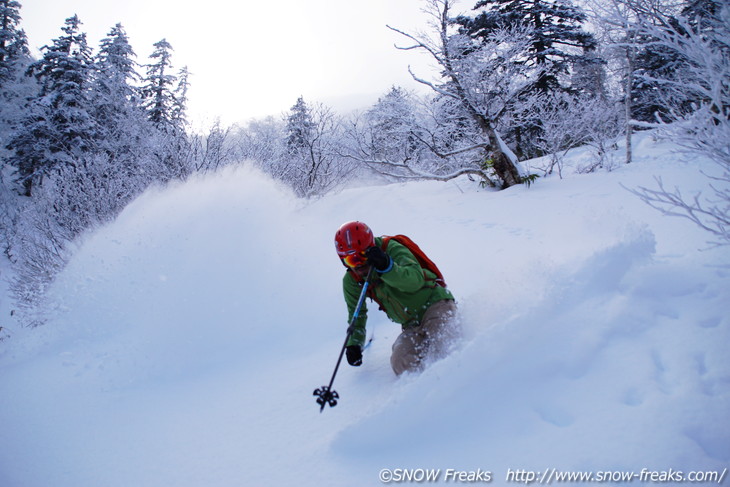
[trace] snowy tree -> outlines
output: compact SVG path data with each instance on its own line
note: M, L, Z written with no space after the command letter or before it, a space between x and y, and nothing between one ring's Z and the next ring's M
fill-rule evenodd
M130 44L125 31L121 24L117 24L100 43L100 49L95 61L97 67L94 90L95 96L96 118L105 133L104 138L111 137L115 139L123 138L117 134L129 127L131 117L135 117L140 111L140 95L138 90L135 86L140 79L136 69L138 64L134 61L135 54ZM139 123L139 119L133 122Z
M172 58L172 47L165 38L152 45L155 49L149 57L156 62L147 65L147 72L142 90L144 101L144 105L148 113L149 118L161 131L174 131L175 127L174 122L175 118L174 113L176 105L175 90L178 79L173 73Z
M590 10L593 23L601 27L600 37L607 47L607 52L617 65L618 77L622 79L621 86L624 110L624 131L626 143L626 153L625 162L630 163L632 159L632 136L634 128L631 123L633 108L632 103L635 84L636 60L639 43L637 37L638 16L630 0L592 0Z
M542 67L536 65L529 73L518 67L517 60L525 57L530 46L529 38L523 31L503 30L496 32L486 42L477 42L469 36L462 33L453 32L455 24L450 12L454 0L427 0L427 11L431 15L433 31L431 35L425 34L413 35L391 27L395 31L410 40L412 44L399 49L425 51L437 62L442 71L443 80L439 83L426 80L412 73L415 80L433 89L438 95L453 100L463 114L478 128L482 138L473 146L456 148L444 153L440 147L429 147L437 157L444 159L454 155L468 153L475 154L468 165L455 168L450 174L432 176L442 179L469 173L481 175L494 184L489 175L496 178L502 188L522 183L527 175L521 174L517 159L502 140L497 128L508 107L515 101L532 79L539 77Z
M345 123L341 148L342 155L356 162L358 173L384 176L389 180L395 180L411 178L421 178L429 173L428 157L423 158L424 151L428 152L421 139L425 136L421 122L422 115L418 102L412 94L399 87L393 87L364 113L354 112Z
M615 78L619 80L624 112L623 116L626 151L625 163L631 163L633 155L632 136L636 126L635 117L644 118L651 117L658 109L663 109L659 97L666 87L650 83L641 73L652 73L672 76L679 64L676 57L671 61L663 57L669 52L659 47L652 36L643 31L643 27L653 22L656 13L663 15L672 15L679 12L677 1L659 0L589 0L592 23L600 28L598 34L604 47L605 56L612 67Z
M290 111L286 121L286 159L276 165L275 176L291 185L299 196L307 197L322 194L341 181L348 172L347 166L339 155L336 148L340 123L331 109L318 103L311 109L301 96Z
M415 107L408 93L400 87L393 87L386 95L380 98L374 106L369 109L365 115L368 125L368 130L370 134L370 145L373 157L378 159L408 161L416 157L418 130Z
M582 167L578 168L580 172L590 172L600 167L611 168L607 144L621 133L620 108L610 100L588 94L574 94L562 92L548 94L546 100L542 98L530 105L534 113L528 113L527 117L540 117L543 131L542 135L535 143L536 147L547 156L538 159L538 167L546 174L551 174L555 169L562 178L563 159L568 150L583 145L595 147L595 153L592 161Z
M468 151L462 154L459 148L476 146L484 139L479 127L463 108L463 104L456 99L437 93L426 105L426 115L422 120L422 130L428 146L443 148L442 152L452 153L452 158L458 158L460 154L470 155ZM455 165L468 164L468 158Z
M677 9L658 10L644 8L639 10L641 23L637 27L639 43L635 63L634 86L632 90L632 119L641 122L653 122L658 117L666 117L670 106L688 112L694 103L698 101L690 90L683 89L681 85L670 81L679 81L688 77L686 71L691 71L688 61L680 52L667 46L651 33L658 30L665 30L670 36L676 34L687 35L679 17L672 12ZM702 3L713 3L711 0ZM689 14L695 19L694 14Z
M142 86L143 105L147 111L148 117L157 130L151 137L153 146L150 170L154 172L158 180L165 181L187 177L192 172L192 150L185 129L185 105L188 82L186 69L181 71L182 77L173 74L172 55L172 46L163 39L154 44L154 50L150 57L154 62L147 65L147 73Z
M511 111L518 111L525 98L537 95L544 97L552 93L572 91L571 83L573 67L579 63L583 71L600 61L590 54L597 47L594 37L582 28L587 16L580 10L566 0L479 0L473 9L480 12L474 17L459 16L457 21L462 27L461 32L480 42L491 43L496 33L506 28L527 36L529 47L523 56L513 61L529 71L533 67L538 67L537 76L524 86L522 95L515 100ZM530 119L523 113L518 115L521 123L512 125L505 135L515 142L517 153L524 156L539 155L533 150L532 141L539 139L542 131L539 117Z
M203 133L191 136L192 165L195 172L202 172L215 171L237 161L237 156L236 147L232 140L231 135L234 130L230 127L223 127L220 120L215 120L212 126Z
M571 72L573 64L579 60L586 61L584 53L596 48L596 42L592 35L581 28L587 17L583 12L568 1L546 0L479 0L473 9L481 12L472 18L461 16L456 21L463 26L463 31L473 38L487 41L496 31L529 25L530 29L521 31L528 35L531 47L526 58L520 61L527 65L543 65L539 75L528 88L528 91L545 93L567 90L566 82L570 80L565 75Z
M50 147L53 135L53 131L43 106L37 100L28 104L26 108L26 114L19 129L13 134L6 147L12 152L8 157L8 163L15 168L18 182L22 188L21 192L24 196L31 197L36 184L40 185L44 174L51 165L48 157L51 152Z
M137 86L140 80L137 70L139 66L125 31L121 24L116 24L100 43L100 48L96 58L97 69L94 86L94 96L97 122L102 135L99 145L98 155L94 160L95 166L87 174L87 178L101 178L95 185L101 192L96 194L102 201L107 193L115 196L104 213L97 216L102 219L109 215L115 215L133 198L140 193L152 182L156 172L143 167L151 151L154 129L142 105L141 93ZM115 181L112 186L108 180L113 177Z
M86 41L86 34L80 31L81 22L76 15L66 20L65 26L62 30L67 35L57 38L52 46L45 46L43 59L31 65L29 70L41 83L41 98L45 99L51 115L51 121L61 139L53 142L58 145L50 150L84 152L91 149L96 132L96 128L91 111L91 100L89 94L89 88L95 68L91 50Z
M583 57L576 59L573 65L570 82L570 92L580 96L588 96L598 98L607 98L609 94L607 85L608 79L605 60L602 52L599 52L601 45L596 48L586 49Z
M25 32L18 27L21 19L20 12L20 3L14 0L0 0L0 156L2 160L0 168L4 168L6 164L4 151L8 142L9 135L13 130L28 113L26 106L26 101L37 93L38 88L34 79L24 75L32 60L27 44ZM0 173L0 177L6 176ZM8 198L2 201L7 202Z
M291 156L295 156L306 155L310 142L314 138L315 124L310 110L304 99L300 96L294 106L290 109L290 113L287 117L286 128L287 133L286 140L287 150Z
M712 196L698 194L689 198L677 191L666 188L658 178L658 189L642 188L635 192L651 205L668 214L682 216L688 218L712 234L718 244L730 245L730 82L730 6L719 4L717 9L699 11L705 16L690 19L680 16L675 23L670 17L656 14L654 18L657 22L644 25L644 33L653 38L664 48L674 51L685 60L687 68L669 78L650 80L672 88L683 90L698 101L689 112L681 106L671 105L662 122L650 126L659 127L660 132L693 153L704 155L716 163L719 169L719 173L710 175Z
M0 85L13 78L17 69L18 62L30 57L25 32L18 27L21 19L20 12L21 5L18 1L12 0L0 0Z
M29 103L27 116L19 129L7 146L15 152L9 160L17 169L24 194L31 197L33 185L41 182L45 174L64 165L78 167L85 165L83 156L94 148L98 133L89 92L93 71L93 62L90 49L86 42L86 35L80 31L81 21L75 16L67 19L63 28L64 35L54 40L53 45L43 47L43 58L29 66L29 73L35 76L40 84L40 91Z
M286 143L285 122L281 119L270 116L263 119L250 120L245 127L239 127L234 136L238 159L252 161L266 172L271 173L267 168L273 167L277 161L285 160Z
M187 117L186 113L187 109L188 91L190 84L190 73L187 66L184 66L179 72L177 76L177 82L173 94L173 101L171 114L171 118L174 126L182 131L187 124Z

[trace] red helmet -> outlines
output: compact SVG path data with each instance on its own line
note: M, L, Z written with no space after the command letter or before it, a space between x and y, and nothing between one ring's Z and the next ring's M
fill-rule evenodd
M375 244L373 233L367 225L358 221L344 223L337 231L335 237L335 244L338 255L345 265L352 268L359 267L365 263L365 259L364 254L365 250Z

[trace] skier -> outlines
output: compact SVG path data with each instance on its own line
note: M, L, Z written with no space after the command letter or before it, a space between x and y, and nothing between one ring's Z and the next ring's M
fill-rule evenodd
M371 267L373 271L367 295L375 301L391 320L401 325L402 331L393 344L390 362L396 376L408 371L421 371L428 361L445 357L450 352L460 334L454 297L436 273L422 267L414 253L394 238L376 237L367 225L357 220L343 224L337 231L335 237L336 250L347 270L343 278L343 292L351 321L364 282ZM362 352L366 339L367 310L364 304L358 317L352 325L351 335L346 344L346 359L351 366L362 365ZM387 238L385 249L383 244Z

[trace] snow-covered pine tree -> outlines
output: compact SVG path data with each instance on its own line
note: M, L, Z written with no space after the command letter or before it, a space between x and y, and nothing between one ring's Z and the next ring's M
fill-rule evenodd
M15 0L0 0L0 87L7 81L14 78L19 62L30 58L30 53L27 44L27 39L24 31L18 27L21 19L20 12L21 4Z
M657 118L668 119L671 110L692 111L692 106L700 101L676 82L687 78L687 72L691 70L687 58L676 50L665 45L658 38L648 33L654 30L664 30L670 35L688 35L679 20L671 11L663 12L663 20L656 22L654 14L648 15L641 11L636 28L637 32L635 36L637 45L634 67L631 107L632 120L651 123L656 122ZM647 29L651 23L655 24L652 29Z
M81 22L76 15L67 19L62 31L67 35L56 38L52 46L44 48L43 58L30 66L30 70L41 83L42 87L40 95L48 101L52 124L60 139L51 144L51 152L62 152L69 156L78 156L92 149L97 132L89 89L94 73L95 67L92 57L92 51L86 40L86 33L80 31ZM74 162L74 157L69 157L69 162Z
M91 51L86 41L86 34L80 31L81 20L76 16L67 19L62 30L64 34L54 40L52 45L42 47L43 57L29 66L28 72L36 77L40 85L40 90L29 103L27 115L7 146L15 152L8 161L17 168L19 181L26 196L31 196L33 185L41 183L44 176L64 165L68 165L79 168L85 165L84 155L94 149L98 136L98 128L93 115L93 108L89 90L94 68Z
M415 106L410 94L402 88L393 86L388 93L381 97L365 114L368 136L368 148L371 158L375 160L394 161L415 164L418 158L418 127Z
M137 124L139 120L129 120L140 113L140 95L136 85L140 78L137 72L137 64L134 60L135 54L129 42L126 32L121 24L116 24L100 43L100 48L96 58L96 65L97 69L94 90L95 98L96 118L105 140L111 139L116 140L124 138L121 133L129 129L130 123Z
M25 108L26 100L35 95L37 88L35 80L24 75L32 60L25 33L19 26L21 18L20 13L21 4L14 0L0 0L0 153L3 157L0 167L5 167L5 151L9 136L20 120L26 116L28 112ZM3 189L9 189L9 181L3 180ZM0 174L0 179L5 175Z
M191 172L188 149L187 135L185 131L185 96L187 89L187 70L183 71L182 79L173 73L172 56L172 47L165 38L153 45L154 50L150 57L154 62L147 65L147 73L142 86L143 103L149 119L156 129L150 137L153 147L148 169L158 180L165 181L186 178Z
M96 164L87 177L99 178L100 189L105 188L96 196L105 201L107 214L112 217L133 198L145 189L152 181L153 174L143 169L142 164L149 156L150 148L150 135L153 131L153 127L144 110L138 85L141 76L137 73L138 63L134 60L135 54L129 42L126 32L121 24L116 24L100 43L100 48L96 57L97 69L93 87L95 114L101 135L98 146L99 154L95 160ZM113 200L106 200L106 194L112 195Z
M173 101L171 113L172 128L172 132L168 132L165 138L165 144L173 155L170 159L174 164L169 168L172 172L172 177L183 179L190 175L194 171L195 164L193 150L193 143L186 130L188 124L187 117L187 94L189 87L189 81L190 73L186 65L176 74L177 82L173 91Z
M184 129L187 124L187 105L190 73L187 66L184 66L179 72L177 76L177 83L173 92L172 119L173 124L179 131Z
M310 109L303 97L299 97L286 119L286 151L285 160L277 163L274 176L290 185L299 196L309 197L323 193L343 179L347 167L334 148L338 138L339 122L330 108L319 103Z
M461 16L456 20L462 27L461 32L482 43L491 42L496 32L508 28L530 27L522 30L529 38L530 49L526 53L526 57L513 60L527 69L537 68L538 75L526 86L521 98L529 97L533 95L571 91L571 73L577 62L583 68L598 61L588 54L597 46L594 37L581 26L587 18L580 9L566 0L479 0L473 8L478 12L474 17ZM517 155L529 157L539 155L530 141L541 135L540 118L530 118L518 112L519 124L513 124L505 135L515 143ZM519 111L522 99L513 101L512 111Z
M144 100L143 104L147 111L149 119L160 131L174 131L174 118L173 113L175 105L175 99L174 92L178 77L173 72L172 59L172 46L165 38L153 44L154 49L149 59L156 61L147 65L147 71L142 90Z
M316 127L311 110L301 95L291 108L286 120L286 145L287 151L286 160L282 166L283 171L277 176L290 184L299 196L307 196L313 194L318 177L318 157L315 151L316 135Z
M291 108L286 120L286 144L288 152L290 156L302 156L306 157L306 153L312 141L315 125L309 107L301 95Z

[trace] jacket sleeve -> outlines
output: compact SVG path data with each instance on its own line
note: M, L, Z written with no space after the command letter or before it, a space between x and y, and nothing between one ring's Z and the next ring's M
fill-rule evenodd
M392 259L392 265L385 271L380 273L380 277L387 285L405 292L415 292L422 288L426 282L423 274L423 270L415 257L406 247L394 240L390 240L387 247L386 252Z
M348 311L348 324L351 322L362 290L361 286L352 276L349 271L343 278L343 292ZM353 331L347 343L347 346L355 345L364 346L366 339L367 306L364 300L357 319L353 326Z

